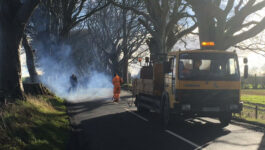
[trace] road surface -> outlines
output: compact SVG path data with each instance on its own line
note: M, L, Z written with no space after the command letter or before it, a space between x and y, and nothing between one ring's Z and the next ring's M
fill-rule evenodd
M68 148L70 150L195 150L199 149L214 150L265 150L265 141L264 130L261 128L253 125L232 121L234 122L225 128L220 127L217 120L208 118L200 118L182 121L173 121L166 130L158 126L158 117L154 113L138 114L135 107L128 107L127 100L131 98L128 92L123 91L121 97L121 103L115 103L111 102L111 98L106 97L100 98L93 98L80 101L72 102L68 107L70 118L73 128L73 134L71 137Z

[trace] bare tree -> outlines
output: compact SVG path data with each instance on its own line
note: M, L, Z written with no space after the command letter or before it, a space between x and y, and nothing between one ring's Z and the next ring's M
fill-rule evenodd
M24 95L22 82L21 77L21 72L19 47L23 34L25 27L30 17L34 10L40 2L39 0L25 0L22 2L19 0L0 0L0 36L1 42L0 46L1 56L0 62L1 66L1 76L0 83L1 89L4 89L8 95L14 98L25 99Z
M214 41L216 44L215 49L225 50L237 44L250 38L255 36L265 29L265 16L259 21L248 21L247 17L248 18L253 14L257 12L265 7L265 1L263 0L260 1L256 0L214 0L216 1L208 0L187 0L192 6L193 11L195 12L198 23L199 29L199 33L200 41Z
M104 60L105 66L107 68L109 68L112 73L116 72L122 75L126 83L127 80L129 60L136 51L145 43L146 37L146 30L137 22L138 16L131 12L132 11L122 10L113 6L111 6L98 13L94 17L89 20L88 24L88 28L90 33L93 38L93 42L96 44L97 50L97 54L101 59L101 61Z
M71 41L70 36L71 32L74 32L74 30L83 30L78 26L81 24L92 15L97 12L109 5L105 0L97 0L93 1L85 0L45 0L40 3L39 7L34 14L27 26L27 32L29 37L33 39L32 44L36 51L37 59L41 59L47 57L48 57L59 63L68 63L63 60L67 60L69 58L62 58L65 57L60 55L63 53L63 45L67 44L67 46L72 46L70 42ZM31 68L31 70L36 70L35 68ZM26 62L31 61L30 59Z
M109 5L110 3L103 0L87 1L89 0L58 0L56 1L48 0L45 4L49 9L52 12L50 13L61 20L61 27L62 25L60 32L60 38L65 41L68 40L70 33L71 30L84 21L90 17L95 13L103 9Z
M78 25L82 24L85 21L95 13L108 6L110 4L104 0L97 0L93 1L85 0L46 0L41 2L40 7L34 15L31 21L31 24L28 25L29 29L31 29L31 35L34 40L34 45L37 43L41 43L45 50L50 53L51 57L55 51L52 45L58 45L67 43L69 41L70 33L73 29L78 31Z
M193 16L188 13L189 5L183 0L143 0L143 6L138 8L133 6L127 5L123 5L118 1L110 0L114 5L132 11L136 14L140 16L139 21L148 31L152 37L148 43L150 50L151 54L162 54L166 53L171 50L176 43L185 35L193 31L198 25L192 20Z
M249 39L248 39L243 42L241 42L234 46L236 48L240 50L246 51L250 51L257 54L262 56L265 57L265 41L264 36L265 36L264 34L265 32L263 32L258 35Z

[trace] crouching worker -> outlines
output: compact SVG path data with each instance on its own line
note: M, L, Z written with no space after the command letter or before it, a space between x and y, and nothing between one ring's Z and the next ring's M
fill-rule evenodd
M112 81L114 86L113 95L113 100L114 98L113 102L119 102L120 98L121 84L123 82L122 78L119 77L117 73L116 74L115 72L114 77Z
M77 78L75 74L72 74L70 77L70 81L71 87L70 87L68 92L72 92L76 90L78 82Z

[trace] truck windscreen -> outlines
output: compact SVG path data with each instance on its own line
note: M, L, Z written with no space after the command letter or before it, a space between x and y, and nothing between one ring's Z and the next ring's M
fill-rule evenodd
M179 73L178 75L180 80L227 80L231 81L240 80L240 77L238 61L236 54L214 53L183 53L185 54L180 54L179 63Z

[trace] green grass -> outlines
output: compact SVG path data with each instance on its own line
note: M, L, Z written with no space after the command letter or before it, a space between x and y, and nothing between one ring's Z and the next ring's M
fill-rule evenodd
M241 117L239 114L235 114L235 117L246 120L250 122L262 124L265 124L265 112L259 111L258 112L258 117L256 120L255 114L255 110L247 108L244 107L242 112L241 113Z
M243 102L247 102L259 104L264 104L265 106L265 90L263 89L255 89L250 90L241 90L241 99Z
M261 124L265 124L265 120L259 119L249 118L245 118L246 120L251 122L256 123L256 122Z
M1 112L0 123L0 149L7 150L31 149L46 150L56 150L65 149L66 143L70 135L69 119L66 113L66 108L63 100L56 97L41 96L37 97L29 97L27 101L16 101L16 103L6 107L4 111Z
M235 117L245 120L249 121L250 122L255 124L256 123L263 124L264 125L265 124L265 120L261 119L258 118L258 119L253 118L249 117L242 116L240 117L239 115L235 115Z
M264 104L265 106L265 96L255 95L243 95L242 94L241 99L243 102L248 102L258 104Z
M243 102L247 102L257 104L264 104L265 106L265 90L263 89L250 89L246 90L241 90L241 99ZM255 115L255 110L244 107L240 117L237 113L236 117L238 117L242 119L246 120L250 122L257 123L265 124L265 112L259 111L258 112L258 117L256 120ZM255 105L243 104L246 106L250 106L255 107ZM263 107L262 109L264 109Z

